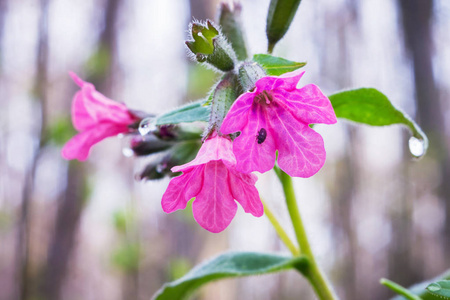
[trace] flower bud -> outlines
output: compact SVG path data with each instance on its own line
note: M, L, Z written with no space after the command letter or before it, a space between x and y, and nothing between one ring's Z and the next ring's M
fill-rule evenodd
M264 70L260 65L255 62L245 62L240 65L238 72L239 76L239 81L242 87L245 92L252 90L255 86L256 81L266 76L266 74Z
M221 2L219 10L219 23L222 29L223 33L231 44L236 54L238 59L244 61L248 56L246 48L244 36L242 28L243 28L240 16L242 8L241 4L237 2L229 3Z
M209 124L204 134L204 139L207 138L210 133L214 131L219 132L221 126L223 121L231 106L236 99L238 95L238 91L237 90L239 87L238 81L236 75L232 73L227 73L216 86L212 94L211 101L211 112L210 117Z
M206 24L195 21L191 23L189 31L191 40L185 42L188 48L193 55L194 59L200 62L204 62L224 72L230 71L234 69L236 59L236 55L233 49L219 29L215 27L211 21L207 20Z

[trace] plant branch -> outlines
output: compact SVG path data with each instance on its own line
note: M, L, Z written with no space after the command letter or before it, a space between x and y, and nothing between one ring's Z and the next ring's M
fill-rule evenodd
M293 225L298 243L299 243L301 253L308 258L309 264L304 268L302 270L303 275L307 278L313 287L319 299L324 300L334 300L338 299L331 286L317 264L308 239L298 208L293 185L292 182L292 178L276 166L275 165L274 169L281 182L286 199L287 206Z
M300 252L298 248L296 247L278 221L263 199L260 200L263 204L264 208L264 212L267 217L271 223L281 240L286 246L294 256L299 256Z

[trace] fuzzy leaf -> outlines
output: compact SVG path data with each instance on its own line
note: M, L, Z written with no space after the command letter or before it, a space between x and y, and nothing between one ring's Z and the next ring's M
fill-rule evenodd
M296 62L285 59L267 54L255 54L253 57L253 61L254 61L261 65L269 76L277 76L281 75L285 73L294 71L306 65L306 62Z
M166 284L154 295L153 300L160 300L186 299L194 290L207 283L219 279L254 275L271 273L288 269L297 268L303 264L307 263L307 259L303 257L297 257L293 258L274 254L270 254L251 252L230 252L218 256L197 266L184 276L177 280Z
M168 112L161 115L156 118L156 125L176 124L184 122L207 121L209 120L210 111L210 107L203 106L204 100L194 102L180 107Z
M384 126L396 124L400 124L405 126L411 131L414 138L416 138L409 141L420 143L423 148L420 155L416 155L411 148L412 154L418 157L425 155L428 145L428 141L427 137L418 125L407 115L399 109L395 107L383 93L373 88L360 88L360 89L345 91L334 94L329 97L337 117L346 119L355 122L375 126Z

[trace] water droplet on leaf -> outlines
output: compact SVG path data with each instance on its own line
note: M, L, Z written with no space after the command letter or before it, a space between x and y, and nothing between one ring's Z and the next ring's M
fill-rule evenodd
M422 157L425 153L425 143L424 141L413 136L409 139L409 148L410 152L414 157L418 158Z
M134 151L130 148L123 148L122 150L122 154L126 157L132 157L134 153Z
M441 290L441 286L436 283L434 283L430 284L427 288L428 290L432 292L436 292L440 290Z
M143 136L144 136L152 132L155 132L157 129L156 123L156 119L152 117L148 118L146 118L141 121L139 125L139 133Z

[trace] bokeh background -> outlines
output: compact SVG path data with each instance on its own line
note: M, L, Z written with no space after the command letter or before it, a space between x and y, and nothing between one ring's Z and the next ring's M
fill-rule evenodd
M145 166L146 159L130 157L127 138L110 138L95 146L88 162L66 161L60 157L60 148L74 132L70 122L70 102L77 88L68 75L71 69L96 85L97 89L109 97L126 103L129 107L154 113L161 113L185 102L205 97L217 75L188 61L184 44L190 19L215 19L218 1L198 0L106 0L84 1L60 0L0 0L0 299L148 299L165 282L181 276L194 265L209 257L230 249L288 253L265 217L255 218L240 211L229 228L219 234L210 234L195 223L189 210L167 215L160 209L160 200L169 180L137 181L134 176ZM274 54L296 61L308 61L302 84L314 82L327 94L353 87L376 87L418 122L431 139L429 153L419 161L413 159L408 148L409 132L399 127L369 128L340 121L337 125L315 127L324 136L328 157L325 167L311 179L295 179L295 186L313 248L342 299L387 299L392 294L377 282L383 276L407 286L450 269L450 158L449 154L450 2L445 0L303 0L288 33L275 49ZM218 282L201 289L195 299L315 299L303 277L293 272ZM242 18L250 53L263 53L267 48L264 29L269 0L243 0ZM280 187L273 173L259 175L258 186L262 195L292 235Z

